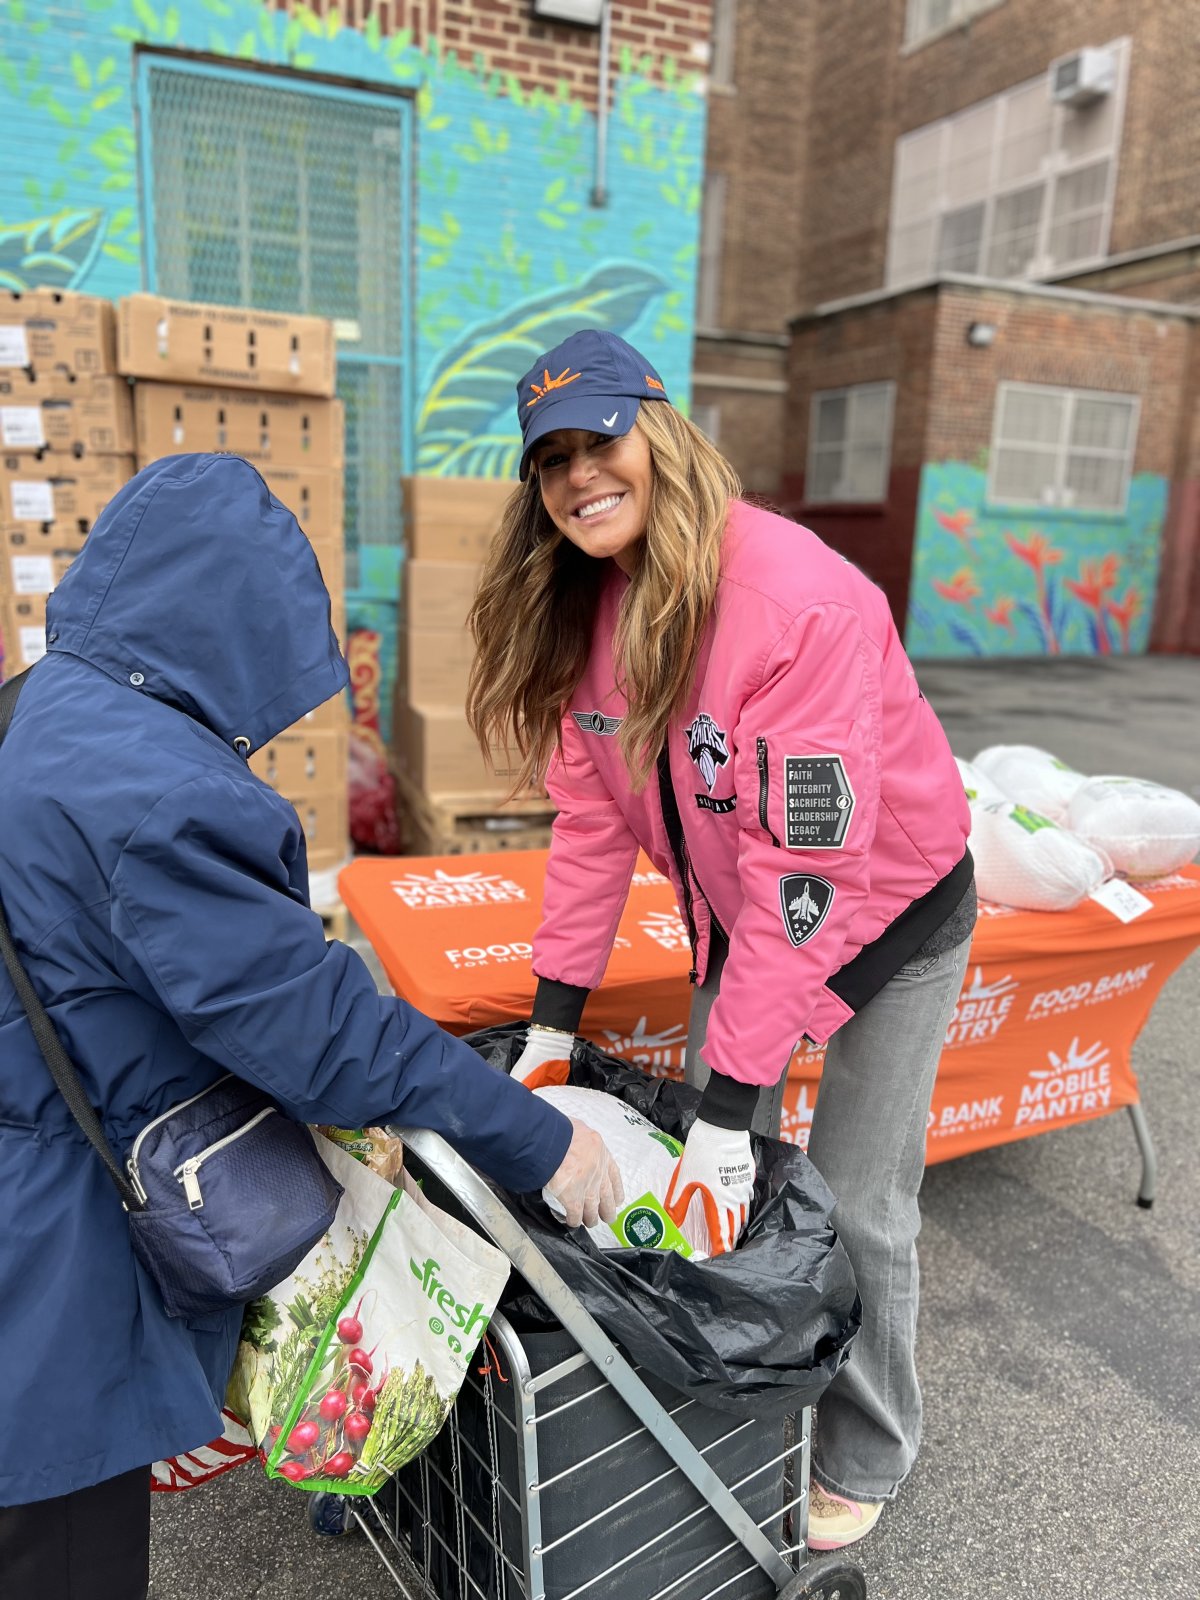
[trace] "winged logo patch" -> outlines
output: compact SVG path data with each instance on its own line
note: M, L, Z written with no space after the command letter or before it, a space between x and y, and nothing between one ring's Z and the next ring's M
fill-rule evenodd
M621 724L622 718L605 715L597 709L590 712L572 711L572 716L582 731L602 736L614 736Z

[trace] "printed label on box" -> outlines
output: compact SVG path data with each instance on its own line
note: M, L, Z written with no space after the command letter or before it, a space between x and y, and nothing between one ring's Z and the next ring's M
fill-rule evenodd
M0 367L27 367L29 363L28 343L24 324L2 324L0 328Z
M12 518L17 521L33 521L44 522L53 521L55 514L52 484L45 481L28 481L14 480L11 484Z
M54 570L52 557L43 555L12 556L11 564L13 591L16 595L49 594L54 586Z
M0 407L0 436L6 448L40 448L46 444L40 406L23 407Z
M26 666L32 666L46 654L46 645L44 628L40 626L21 626L18 631L20 652Z

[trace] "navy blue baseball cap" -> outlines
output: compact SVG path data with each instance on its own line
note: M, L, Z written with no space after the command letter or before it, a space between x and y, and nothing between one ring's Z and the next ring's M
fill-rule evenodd
M545 434L561 429L577 429L619 437L632 430L641 401L669 399L658 373L632 346L610 331L580 330L540 357L517 385L518 407L523 443L520 478L527 479L532 449Z

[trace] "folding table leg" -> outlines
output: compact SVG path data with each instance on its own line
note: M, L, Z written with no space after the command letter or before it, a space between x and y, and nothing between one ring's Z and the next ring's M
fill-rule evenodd
M1140 1102L1127 1106L1143 1161L1143 1175L1137 1198L1137 1206L1149 1210L1153 1205L1156 1191L1157 1173L1157 1157L1146 1117Z

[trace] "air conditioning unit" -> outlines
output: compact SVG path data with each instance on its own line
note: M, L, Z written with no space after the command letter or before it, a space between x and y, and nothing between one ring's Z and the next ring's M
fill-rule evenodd
M1116 65L1114 53L1110 49L1084 48L1058 59L1051 65L1051 97L1054 102L1075 108L1088 105L1113 91L1116 81Z

